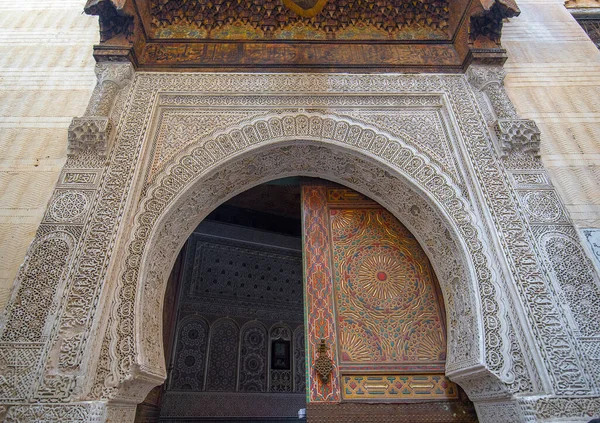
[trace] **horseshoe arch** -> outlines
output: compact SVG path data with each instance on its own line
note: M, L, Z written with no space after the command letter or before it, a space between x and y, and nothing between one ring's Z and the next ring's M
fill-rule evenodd
M497 348L488 348L488 343L502 343L501 331L506 330L501 303L497 297L497 288L476 222L470 207L451 177L405 141L389 136L374 128L334 116L304 113L281 115L257 119L220 132L208 139L191 144L154 178L138 207L134 230L119 283L114 319L112 348L117 350L118 363L112 366L112 379L121 381L113 398L142 397L166 377L162 344L162 304L169 272L182 245L196 226L216 207L233 196L262 183L283 177L298 176L317 177L345 185L379 202L400 220L418 239L435 269L443 295L447 314L448 346L446 374L460 384L474 402L479 398L490 399L490 391L500 398L508 397L505 382L510 381L510 363ZM120 325L121 316L135 316L134 325ZM493 372L495 359L502 362L500 371ZM495 327L498 333L486 333L487 327Z

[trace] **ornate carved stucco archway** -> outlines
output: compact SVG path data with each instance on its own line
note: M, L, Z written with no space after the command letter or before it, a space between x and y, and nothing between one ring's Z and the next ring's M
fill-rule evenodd
M40 415L53 415L53 421L129 421L146 392L164 379L158 321L165 281L177 251L197 223L213 208L235 194L267 180L292 175L317 176L347 185L383 204L415 234L429 256L442 283L450 327L448 374L466 390L477 408L480 421L527 421L526 413L543 418L587 416L598 408L597 325L582 324L577 294L559 298L560 291L585 294L587 301L599 302L597 276L581 249L571 248L574 231L538 157L539 133L533 122L519 118L502 88L502 71L496 67L474 67L465 75L179 74L132 72L128 65L104 64L98 66L99 82L85 116L74 120L70 130L71 153L32 246L17 278L0 337L0 361L7 369L7 382L0 384L0 394L9 421L35 420ZM40 275L44 269L52 270L40 290ZM65 252L59 257L47 252L58 245Z
M505 320L506 312L499 295L498 280L485 247L486 242L472 210L460 187L435 163L404 140L392 137L375 128L346 118L316 113L286 113L258 118L217 132L209 138L192 143L171 160L171 164L156 175L145 191L136 215L134 233L124 263L112 326L116 328L111 343L120 349L121 364L112 368L124 369L133 366L151 382L165 376L162 340L162 303L170 268L187 237L206 215L224 201L260 183L283 177L302 175L324 178L346 185L374 199L385 206L415 234L428 254L439 277L448 315L448 347L447 374L461 384L473 400L506 399L511 396L506 384L513 384L516 378L508 344L508 324ZM130 397L139 387L130 378L115 397ZM135 316L135 325L121 326L122 316ZM102 377L120 377L109 372Z

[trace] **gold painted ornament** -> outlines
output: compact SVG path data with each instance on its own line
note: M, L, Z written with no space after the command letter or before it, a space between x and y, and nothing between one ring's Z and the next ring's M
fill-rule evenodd
M307 18L311 18L315 16L320 13L323 9L328 0L283 0L283 4L288 8L298 15Z

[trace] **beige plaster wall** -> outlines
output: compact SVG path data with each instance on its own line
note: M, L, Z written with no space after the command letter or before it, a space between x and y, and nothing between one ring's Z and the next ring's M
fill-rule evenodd
M517 0L522 13L504 26L502 41L510 56L504 68L508 71L505 83L508 93L521 115L536 121L542 133L541 146L542 159L549 170L552 179L577 227L600 227L600 53L564 6L564 0Z
M14 279L42 217L66 157L67 129L72 117L83 114L95 83L92 47L99 39L97 18L81 14L86 0L0 0L0 309L6 304Z

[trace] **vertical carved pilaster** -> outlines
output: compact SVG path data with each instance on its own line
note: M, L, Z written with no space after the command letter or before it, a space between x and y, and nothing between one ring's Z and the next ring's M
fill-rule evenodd
M109 116L119 92L130 82L133 76L133 69L130 63L98 63L96 67L97 84L94 90L84 116L74 118L69 128L68 137L68 155L74 155L81 151L93 151L98 153L101 157L105 157L109 149L109 136L111 125Z
M101 184L106 164L103 159L109 150L110 115L120 90L132 80L133 70L130 64L103 63L96 66L98 81L84 117L73 119L69 129L69 157L61 173L48 207L15 282L13 294L7 306L0 332L0 370L4 365L7 376L4 384L0 380L0 402L12 403L46 399L63 401L71 396L76 388L76 373L81 367L81 346L86 338L81 324L74 324L68 327L57 327L57 321L63 310L66 293L72 289L76 292L85 292L94 286L72 286L70 267L80 248L85 226L94 209L94 198ZM86 282L94 282L95 278L91 277ZM21 412L14 408L12 412ZM100 232L97 225L95 231Z
M504 87L503 82L506 75L504 69L499 66L471 65L467 72L467 77L474 90L481 109L485 114L492 138L496 141L495 146L499 156L503 158L507 164L514 162L517 167L538 168L542 165L539 160L540 138L540 132L534 121L520 118ZM511 164L508 168L515 167Z
M503 87L504 71L498 66L471 66L467 73L468 80L473 87L481 108L491 108L492 118L488 120L490 135L495 142L500 161L503 165L519 202L521 215L527 222L531 231L531 236L547 274L547 288L558 301L564 312L563 324L573 344L577 344L577 358L571 362L560 363L561 370L566 374L579 366L587 368L585 384L600 389L600 361L598 353L600 342L600 321L597 314L590 311L600 309L600 281L590 260L586 255L567 212L544 167L540 157L541 133L534 121L520 118Z

